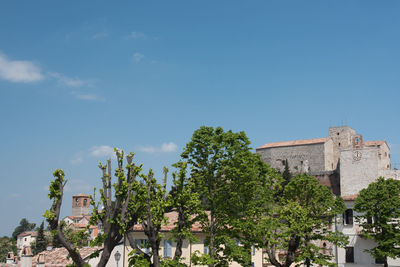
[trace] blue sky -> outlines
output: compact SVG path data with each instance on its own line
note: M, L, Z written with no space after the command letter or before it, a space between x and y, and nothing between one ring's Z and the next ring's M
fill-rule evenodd
M160 175L162 167L178 161L180 153L194 130L203 125L217 126L247 133L254 148L268 142L328 136L328 126L348 125L356 129L367 140L385 139L391 146L393 163L400 168L399 104L400 68L400 1L122 1L117 4L109 1L20 1L2 0L0 6L0 123L0 168L0 209L3 215L0 221L0 235L10 235L23 217L40 224L42 212L49 208L47 189L54 169L63 168L68 179L62 216L71 212L71 195L79 193L91 193L94 186L99 187L101 174L97 164L110 156L110 148L117 147L136 153L136 162L144 164L145 171L151 167Z

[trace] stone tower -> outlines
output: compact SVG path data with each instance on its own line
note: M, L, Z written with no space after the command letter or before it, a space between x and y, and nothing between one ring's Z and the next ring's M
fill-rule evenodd
M338 162L340 157L340 152L342 149L346 149L352 146L352 138L355 134L356 136L356 131L350 127L348 126L340 126L338 127L330 127L329 130L329 138L331 138L333 142L333 152L334 150L333 160L336 164L336 166ZM336 169L337 165L336 168L334 165L334 169Z
M90 215L90 199L88 195L80 194L72 196L72 216L81 216Z

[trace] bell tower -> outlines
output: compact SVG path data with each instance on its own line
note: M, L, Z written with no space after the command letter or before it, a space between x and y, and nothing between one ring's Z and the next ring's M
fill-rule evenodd
M88 195L80 194L72 196L72 216L81 216L90 215L90 199Z

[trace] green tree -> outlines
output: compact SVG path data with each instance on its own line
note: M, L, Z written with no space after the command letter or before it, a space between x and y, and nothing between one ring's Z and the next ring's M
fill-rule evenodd
M179 162L173 165L179 170L173 173L173 185L169 195L170 203L170 209L178 213L178 220L174 223L175 227L172 231L173 239L176 243L176 248L173 260L178 261L181 259L183 242L186 238L191 243L198 239L193 234L191 230L195 221L203 219L207 216L201 206L201 202L198 193L194 191L194 185L192 180L187 175L187 162Z
M19 226L16 227L12 234L12 238L15 240L17 240L18 235L22 233L27 231L31 231L35 228L36 224L34 223L30 223L26 218L22 218L24 219L21 219Z
M98 265L100 267L104 267L107 263L115 246L118 244L128 229L131 229L137 222L137 205L133 200L139 186L140 186L135 177L141 172L141 166L134 165L133 161L134 153L129 154L126 158L128 164L125 166L126 175L124 169L124 152L115 149L118 165L114 175L117 177L117 182L113 184L111 172L111 160L108 160L107 165L98 164L103 173L102 178L102 189L99 190L100 194L100 199L97 203L95 195L91 197L91 204L93 207L93 213L90 219L90 225L102 224L105 233L99 235L93 242L93 244L103 244L103 248ZM78 250L79 244L69 241L64 233L62 225L59 221L60 210L62 204L63 190L67 181L64 179L65 173L58 168L53 174L55 178L51 183L49 189L49 197L53 202L51 208L45 212L44 216L47 220L51 230L61 244L65 247L76 266L81 267L86 264ZM79 231L83 236L85 231ZM105 207L101 209L98 207Z
M322 250L317 244L322 241L343 247L348 243L347 237L342 234L331 229L332 222L336 215L344 212L345 208L343 200L338 196L336 199L328 187L320 185L315 178L306 174L301 174L292 179L285 187L282 198L279 198L272 216L265 216L259 225L262 239L258 241L258 245L266 250L269 260L274 266L281 267L288 267L295 263L300 263L310 266L313 264L328 266L335 266L331 261L332 256L324 254ZM283 261L276 257L278 251L286 253Z
M209 247L209 256L195 257L203 263L212 266L225 266L230 262L234 260L246 266L250 264L250 244L242 239L242 235L233 230L233 227L241 228L237 224L247 203L255 197L254 190L260 175L259 168L252 168L263 166L260 157L252 153L249 146L250 142L244 132L235 133L231 131L225 131L220 127L214 128L204 126L194 132L192 137L181 156L183 161L187 162L191 168L191 178L194 185L194 189L199 195L202 202L203 209L209 213L209 218L202 221L203 229L207 235L206 243Z
M376 247L367 251L376 259L383 260L385 267L388 266L387 259L388 257L395 258L400 257L400 224L398 219L400 216L400 181L392 179L385 179L381 176L377 181L372 183L366 188L361 190L358 196L355 200L354 209L362 215L356 216L356 219L362 228L361 234L363 238L371 239L377 243Z
M15 256L17 253L16 241L14 238L10 238L10 237L5 236L0 238L0 262L5 262L6 260L7 255L9 252L13 252Z
M36 241L31 244L31 248L34 255L35 255L45 250L46 250L47 242L46 238L44 234L44 223L43 221L38 229L38 235L36 239Z

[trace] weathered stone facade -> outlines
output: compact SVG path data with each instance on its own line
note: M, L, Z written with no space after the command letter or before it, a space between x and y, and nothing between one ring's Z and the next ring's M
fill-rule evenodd
M330 187L334 194L342 196L348 209L352 213L351 223L344 223L339 217L335 222L335 228L349 237L350 243L346 248L338 248L335 257L340 266L348 266L348 251L352 251L353 260L350 266L374 266L375 260L364 250L376 246L372 241L363 239L359 234L359 227L352 218L357 215L353 210L354 200L360 191L381 176L388 178L400 179L400 170L391 170L390 155L390 149L385 141L364 141L361 134L357 134L355 130L347 126L340 127L330 127L328 137L312 139L279 142L266 144L256 149L264 161L280 171L284 170L284 164L287 159L292 174L307 173L316 177L321 184ZM400 259L389 259L390 265L400 266Z

